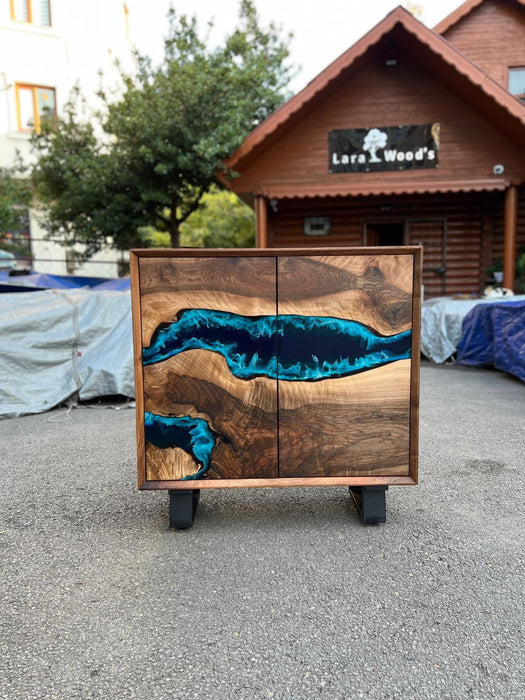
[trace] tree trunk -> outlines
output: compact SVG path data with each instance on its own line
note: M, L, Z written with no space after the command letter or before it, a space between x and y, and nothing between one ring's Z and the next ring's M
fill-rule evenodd
M176 215L176 210L177 206L176 202L172 202L172 206L170 218L170 231L171 247L176 248L180 247L180 242L179 221Z

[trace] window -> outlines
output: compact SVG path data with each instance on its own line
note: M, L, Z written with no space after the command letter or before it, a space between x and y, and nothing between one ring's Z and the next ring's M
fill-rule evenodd
M22 131L30 131L34 130L39 131L43 121L47 119L54 119L56 115L56 107L55 92L54 88L38 86L16 84L17 111L18 115L18 129Z
M523 102L525 102L525 67L516 67L514 68L509 68L508 77L508 89L511 94L519 98Z
M21 22L28 23L40 26L51 26L50 0L10 0L11 15L11 19Z

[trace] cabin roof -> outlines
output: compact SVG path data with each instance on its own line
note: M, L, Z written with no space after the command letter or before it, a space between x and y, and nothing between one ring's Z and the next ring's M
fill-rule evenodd
M486 0L467 0L457 8L434 27L433 31L439 34L443 34L465 17L473 10L481 5ZM513 0L518 4L525 7L525 0Z
M242 170L245 165L257 157L272 141L280 136L296 119L300 118L319 95L328 90L344 71L350 70L367 51L396 29L400 28L416 41L424 51L428 51L441 70L445 70L449 80L467 87L469 94L465 101L475 99L492 123L496 122L504 133L517 142L525 140L525 106L473 63L450 43L434 31L426 27L400 6L393 10L380 22L324 70L303 89L279 108L249 134L235 153L224 162L229 170ZM460 7L476 4L475 0L470 0ZM464 183L455 191L463 191ZM338 194L331 191L324 196ZM525 0L519 0L521 4L525 4ZM411 183L417 188L418 183ZM448 188L442 191L452 191Z
M457 193L465 192L504 191L509 183L504 179L488 178L484 179L452 178L434 179L427 181L415 177L408 179L385 180L381 182L367 183L366 188L362 182L357 182L353 185L342 183L327 185L306 185L302 186L295 183L273 183L259 186L255 194L264 196L270 199L293 199L358 196L388 196L399 195Z

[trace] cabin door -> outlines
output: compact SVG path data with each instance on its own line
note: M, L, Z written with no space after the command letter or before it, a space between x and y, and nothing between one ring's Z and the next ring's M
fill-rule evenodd
M364 222L363 233L364 245L369 246L396 246L407 245L405 227L403 221L389 221L385 222Z
M395 253L374 252L352 256L283 256L278 259L278 295L279 346L278 355L279 477L340 477L408 474L410 431L410 402L412 303L414 280L414 259L401 248ZM395 345L398 349L394 356L389 349Z
M205 478L278 478L277 382L271 371L277 345L267 329L275 318L277 302L276 260L271 257L216 257L208 256L143 257L140 261L140 302L144 397L145 467L146 480L153 481Z
M425 298L446 296L446 270L447 218L433 218L431 219L406 219L407 245L421 245L423 249L423 275L422 279Z

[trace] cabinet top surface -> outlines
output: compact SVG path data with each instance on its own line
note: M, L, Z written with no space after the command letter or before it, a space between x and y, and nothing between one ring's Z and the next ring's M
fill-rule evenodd
M130 254L140 257L165 258L188 257L264 257L319 256L406 255L412 256L420 253L422 249L420 246L394 246L388 247L384 246L378 247L368 246L370 247L349 247L269 248L252 248L246 249L224 248L213 249L209 248L199 248L157 249L153 248L141 249L132 249Z

